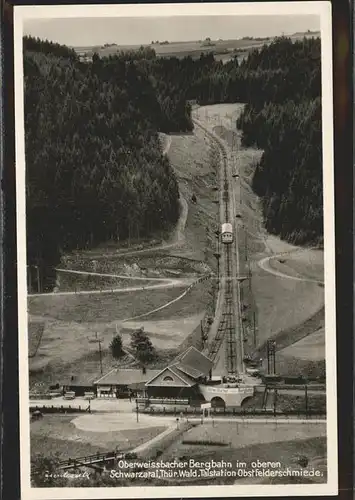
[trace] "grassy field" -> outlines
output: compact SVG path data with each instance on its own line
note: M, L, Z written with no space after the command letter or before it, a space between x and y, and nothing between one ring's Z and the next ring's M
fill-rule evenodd
M201 130L197 128L193 134L179 135L171 135L171 144L168 154L169 158L178 178L180 191L188 203L189 208L185 231L185 244L177 254L203 261L207 260L207 264L212 267L216 265L212 253L215 249L216 242L211 238L212 230L218 226L218 206L213 202L217 196L213 189L217 184L216 171L217 166L208 141ZM197 204L191 202L192 193L197 197Z
M314 332L288 347L287 347L278 353L286 357L296 357L302 360L317 361L325 359L325 350L324 339L325 331L323 326L318 331Z
M28 328L28 346L29 358L34 357L37 353L38 349L40 345L45 326L45 323L42 321L34 321L29 323Z
M320 424L257 424L227 423L215 422L194 427L183 435L180 439L167 449L163 456L164 460L174 457L185 457L192 458L197 461L209 461L212 456L215 461L223 460L233 462L246 462L246 471L251 469L251 462L257 460L264 461L281 462L281 470L289 467L293 469L300 469L297 461L300 455L308 457L310 467L316 459L324 465L321 470L323 474L322 481L326 480L326 470L324 466L326 462L326 424ZM239 478L215 478L207 480L207 483L219 484L218 480L222 484L227 482L231 483L235 481L239 482ZM228 445L226 446L210 446L202 444L205 440ZM186 440L193 441L198 444L182 444ZM248 480L254 483L254 478ZM201 478L198 482L204 482Z
M49 451L54 454L57 453L61 459L65 459L99 452L112 451L116 449L123 450L129 450L153 438L165 430L165 426L150 427L138 429L129 429L120 431L98 432L91 432L78 429L72 422L74 416L56 415L51 415L45 414L42 420L35 421L30 424L31 442L31 456L38 454L43 454L47 456Z
M80 323L96 323L94 324L117 322L142 314L146 313L172 300L177 297L183 292L184 288L177 287L175 288L167 288L120 293L115 293L105 292L93 295L80 294L68 295L43 295L39 297L29 297L28 304L28 310L30 315L43 318L45 320L56 320L65 323L75 322Z
M140 287L144 287L158 284L164 282L157 280L149 280L147 279L143 280L139 278L131 278L129 277L120 279L120 278L105 277L99 276L61 272L57 272L57 284L56 291L60 292L71 291L91 291L95 290L108 291L121 288Z
M298 411L300 414L305 413L306 409L305 390L296 391L295 389L291 394L281 390L277 393L276 404L276 411L279 412ZM311 411L317 411L319 415L326 415L326 396L324 393L308 392L307 399L307 408ZM242 406L247 410L256 409L260 410L262 408L264 395L263 390L258 390L252 398L249 398L244 401ZM269 409L274 409L274 391L269 391L266 407Z
M45 380L54 380L58 382L58 377L70 373L81 371L85 374L95 377L97 373L99 359L98 345L94 342L96 334L102 341L103 363L105 369L109 369L113 362L109 352L109 344L121 326L123 319L147 312L167 303L183 293L184 288L176 288L121 294L114 294L106 293L92 296L88 295L53 296L33 297L29 299L29 305L30 321L41 322L45 324L41 342L35 356L30 359L30 372L37 382L42 376ZM29 338L30 352L37 346L37 335ZM129 343L131 336L127 333L122 335L124 344Z
M86 251L79 255L72 255L65 259L65 267L69 269L107 274L115 274L122 275L133 278L132 283L133 285L137 279L137 285L140 284L139 278L151 278L156 279L160 277L175 277L181 274L185 275L194 275L204 273L209 269L202 262L185 257L181 255L169 255L170 250L150 250L144 253L130 255L118 254L114 252L107 252L103 247L100 255L96 255L94 260L90 252ZM91 279L97 277L91 275Z
M322 281L324 280L324 252L321 250L306 251L308 250L293 253L284 257L282 264L278 259L273 259L269 262L272 267L288 274L293 271L296 276L302 276L311 279Z
M264 344L267 339L271 337L276 337L280 343L279 347L285 347L305 336L306 334L316 330L324 317L323 313L317 316L317 319L312 326L310 331L298 326L303 324L311 317L315 315L321 310L324 304L324 290L315 284L311 283L289 280L275 277L256 267L252 277L252 289L256 298L257 308L258 340L259 346ZM281 345L281 337L285 337L282 341Z

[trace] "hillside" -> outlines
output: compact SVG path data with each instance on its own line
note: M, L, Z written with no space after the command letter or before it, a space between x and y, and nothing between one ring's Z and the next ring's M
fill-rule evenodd
M179 208L177 181L168 160L162 153L158 132L189 132L193 129L190 101L196 101L201 105L242 102L247 104L237 126L243 131L242 146L255 145L264 151L261 161L256 167L253 185L255 192L261 197L265 224L268 231L297 244L321 243L323 229L322 204L321 119L320 94L320 39L306 37L295 42L289 38L282 37L255 49L240 63L237 56L224 64L211 53L201 54L199 58L157 57L155 49L148 47L137 50L119 50L116 54L101 58L95 53L91 63L80 62L74 50L60 45L24 38L26 159L27 165L28 259L30 264L39 265L50 282L51 271L63 251L91 247L105 241L127 240L148 237L157 231L166 231L177 221Z
M250 93L247 105L237 124L243 131L243 146L254 145L263 150L264 154L254 173L253 188L261 198L265 225L268 232L279 235L288 241L298 244L321 244L323 239L322 148L321 103L320 40L306 40L292 44L285 39L251 55L244 65L254 72L259 92Z
M57 264L61 251L92 246L102 241L142 237L167 228L177 220L179 213L178 188L175 176L167 158L163 155L158 135L160 108L155 91L149 80L133 61L122 61L114 64L97 59L90 67L82 64L59 46L25 40L24 66L25 82L25 127L26 137L27 213L28 263L40 266L44 277L43 290L51 286L51 268Z

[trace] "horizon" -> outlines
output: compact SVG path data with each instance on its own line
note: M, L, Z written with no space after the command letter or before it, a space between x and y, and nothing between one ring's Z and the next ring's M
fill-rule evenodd
M132 44L120 44L113 42L106 42L104 43L115 45L119 47L137 47L151 45L157 45L161 44L161 42L168 42L169 45L180 44L197 43L205 41L200 39L192 39L190 40L176 40L158 41L157 44L154 41L154 44L150 43ZM308 33L320 35L320 30L306 30L292 33L285 33L278 35L271 35L267 37L250 36L250 39L257 40L258 38L267 39L277 38L283 36L287 37L291 37L298 34L306 34ZM211 38L211 42L220 41L226 42L230 41L234 41L243 40L246 36L239 38L221 38L217 39ZM90 45L86 46L82 45L72 45L68 47L76 49L79 48L88 48L95 47L98 45Z
M151 45L152 41L167 41L172 44L194 42L209 38L215 41L239 40L245 37L256 38L272 38L280 36L290 36L296 33L320 32L320 16L310 15L216 15L214 16L187 16L153 17L78 18L29 19L24 22L23 34L65 45L72 47L86 47L101 46L105 44L115 44L119 46L130 46Z

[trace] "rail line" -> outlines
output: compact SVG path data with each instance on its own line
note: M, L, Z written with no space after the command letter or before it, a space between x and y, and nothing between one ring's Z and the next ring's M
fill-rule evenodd
M220 287L222 310L221 315L216 334L210 343L208 350L208 355L216 364L219 358L218 354L222 348L226 348L226 364L225 368L229 375L235 375L243 371L243 354L240 293L238 280L236 280L239 270L239 264L233 261L232 245L222 245L221 246L221 270ZM221 164L219 184L220 184L220 223L227 222L231 222L234 228L236 227L234 219L235 216L230 183L230 173L228 169L228 157L226 149L223 143L211 132L196 119L194 119L194 123L202 129L210 139L219 152ZM235 237L235 245L238 244L236 231L234 231ZM237 246L236 248L236 260L238 260Z

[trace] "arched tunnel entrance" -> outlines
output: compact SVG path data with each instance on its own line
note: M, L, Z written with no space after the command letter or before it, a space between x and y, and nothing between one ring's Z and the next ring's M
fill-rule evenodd
M211 404L212 408L222 408L224 409L226 405L225 406L225 401L220 397L218 396L216 396L211 399Z

